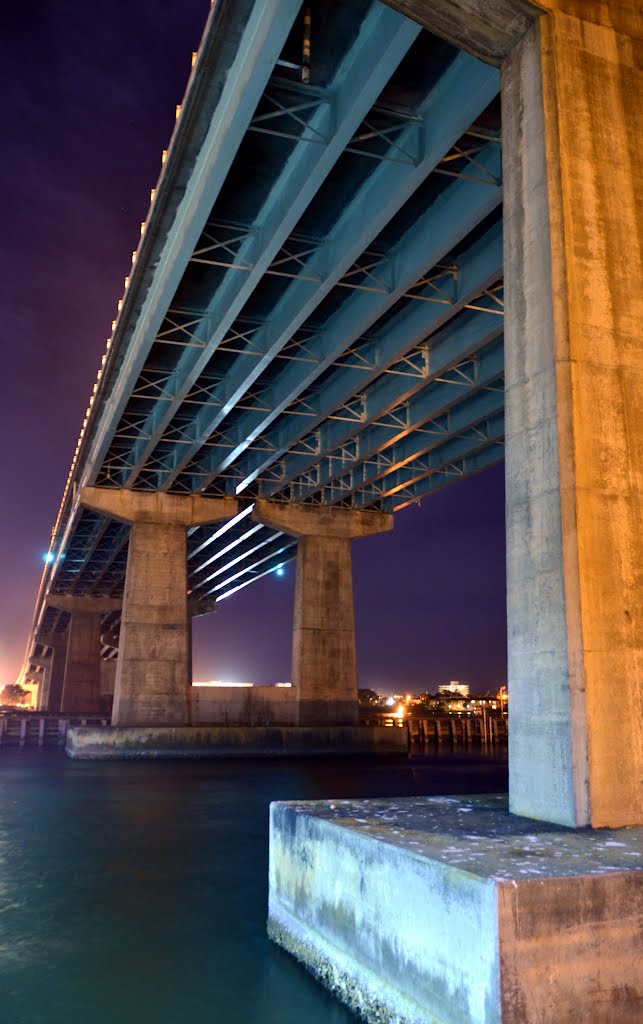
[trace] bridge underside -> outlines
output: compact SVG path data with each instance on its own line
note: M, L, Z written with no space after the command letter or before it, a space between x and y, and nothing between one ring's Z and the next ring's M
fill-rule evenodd
M503 458L502 251L499 74L376 1L311 5L311 66L301 56L306 27L298 2L281 2L267 12L252 4L237 4L207 31L129 280L99 386L104 399L100 417L91 411L77 458L86 484L241 498L240 517L223 529L194 528L189 537L190 586L194 602L220 600L293 556L294 540L244 517L257 497L392 511ZM58 556L53 587L60 592L115 595L123 591L129 528L90 511L75 509ZM220 69L222 34L227 33L230 66ZM66 628L47 613L46 631ZM177 238L177 211L190 217Z
M510 681L517 746L512 753L515 809L566 823L625 823L641 812L613 807L620 762L601 735L612 633L616 629L619 663L632 668L631 614L623 628L623 601L633 602L635 536L630 431L633 299L617 265L623 223L634 223L634 175L627 142L621 35L570 13L543 16L524 0L499 0L496 31L484 34L478 4L469 35L457 18L445 29L447 3L399 2L418 22L375 0L258 3L220 0L213 8L133 262L72 465L36 610L26 671L48 676L43 692L58 695L57 649L70 651L84 603L107 658L120 645L116 680L119 714L183 716L189 665L189 615L204 612L299 552L293 671L312 715L325 703L342 717L356 688L350 581L350 539L391 527L391 513L504 458L506 404ZM137 709L125 712L153 624L163 634ZM500 146L500 72L421 27L420 21L468 47L477 31L480 55L503 66L503 155ZM599 94L612 142L599 138L594 109ZM616 574L605 564L598 522L615 556ZM124 600L122 616L109 605L96 625L100 601ZM613 160L619 175L619 209L607 168ZM504 332L503 229L509 301ZM551 764L533 790L530 765ZM630 730L634 764L641 764L640 737ZM322 683L330 665L342 665L340 677ZM547 718L543 740L532 723ZM590 583L598 572L600 601Z
M55 558L47 593L120 598L125 584L131 525L74 502L72 481L104 488L238 498L238 513L221 524L188 527L188 586L191 614L199 614L295 556L297 538L251 517L257 499L390 512L503 459L502 243L499 73L378 2L316 3L306 9L285 0L267 11L253 3L220 6L205 35L127 285L75 458L52 547ZM40 609L38 632L53 641L67 636L73 616L50 601ZM115 658L121 618L117 610L103 620L102 657ZM50 649L36 643L30 670L45 671L34 663ZM310 36L311 61L301 48Z

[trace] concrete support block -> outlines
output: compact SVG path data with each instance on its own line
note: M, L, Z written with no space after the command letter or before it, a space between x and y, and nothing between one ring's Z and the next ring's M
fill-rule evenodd
M372 511L365 511L327 506L304 505L295 503L281 504L261 500L256 502L252 515L254 520L296 537L317 536L340 539L355 539L375 535L392 530L394 523L393 515Z
M380 513L300 505L281 505L259 500L253 512L254 519L299 538L297 560L291 680L299 695L299 724L358 724L357 673L352 575L352 539L373 535L393 529L393 516Z
M643 995L640 967L640 923L643 912L643 829L612 831L574 831L508 814L505 797L484 796L272 804L270 842L269 934L369 1024L414 1024L430 1020L446 1024L609 1024L642 1019Z
M196 495L183 496L156 492L138 492L121 489L87 487L82 489L81 502L88 507L131 524L112 714L112 724L122 726L187 725L189 721L188 688L191 682L191 622L188 612L187 589L187 547L186 528L235 516L238 503L233 499L211 499Z
M295 726L298 721L298 703L296 690L293 686L203 687L193 685L189 689L190 711L190 720L193 725L254 726Z
M194 526L231 518L237 513L238 502L231 498L209 498L199 495L178 495L161 492L142 492L117 488L83 487L80 500L84 506L121 521L173 525Z

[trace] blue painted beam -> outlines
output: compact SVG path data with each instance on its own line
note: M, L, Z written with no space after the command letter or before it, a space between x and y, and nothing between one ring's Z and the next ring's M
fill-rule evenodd
M453 484L459 480L476 474L504 460L504 444L497 442L477 454L460 459L452 463L447 467L408 487L403 491L387 497L382 501L374 497L373 502L387 512L394 512L399 511L410 504L417 503L424 497L436 491Z
M195 81L184 105L184 117L191 119L190 134L183 133L181 125L166 162L139 257L132 271L132 281L111 347L119 357L112 392L103 400L106 376L95 407L99 416L79 486L94 483L121 417L200 236L254 112L301 5L301 0L272 0L268 5L249 0L223 0L214 7L202 48L213 52L211 59L221 61L221 71L215 74L205 61L196 68L208 84L200 92ZM190 152L190 141L201 134L205 136L198 152ZM173 171L177 165L179 174L189 170L188 181L179 180Z
M357 479L354 490L357 494L355 501L358 508L370 503L372 494L377 493L382 498L392 496L405 489L423 481L432 474L459 460L472 457L490 446L502 441L504 437L504 414L501 410L492 418L464 431L462 435L452 437L434 449L409 461L406 465L393 467L387 472L380 473L374 481L365 480L360 484ZM332 485L329 490L334 502L340 500Z
M289 362L262 396L262 402L270 408L269 413L248 414L240 419L231 432L233 449L222 456L212 445L198 464L198 469L207 473L206 478L195 481L197 489L202 490L220 473L231 465L303 391L420 279L429 270L500 203L502 192L501 188L475 182L456 180L440 196L391 251L391 263L396 269L396 285L389 293L354 291L351 296L307 344L307 350L316 362ZM499 171L499 149L492 145L480 154L480 162ZM241 493L257 474L252 473L238 485L237 493ZM342 398L329 393L327 397L331 407L335 407ZM363 213L355 222L365 219Z
M252 336L252 355L239 354L221 386L212 393L211 409L206 406L197 414L194 444L177 451L173 469L162 478L162 490L170 487L202 445L220 425L332 288L353 265L363 252L498 92L499 84L498 72L461 53L438 82L418 112L422 122L423 156L416 167L383 162L375 166L374 171L358 190L326 238L303 265L300 278L293 281L272 312L268 322ZM465 183L483 193L486 211L492 209L500 200L500 147L491 145L481 158L498 182L498 186ZM392 302L404 291L404 287L394 289ZM231 322L226 311L223 323L228 328ZM418 127L414 124L407 130L415 135ZM257 433L269 424L263 422L258 425ZM287 198L291 203L295 197L288 192Z
M440 382L430 386L418 396L419 402L415 410L409 410L409 420L413 425L405 428L375 427L366 432L359 446L348 446L346 451L339 449L311 471L308 479L295 484L291 489L292 500L302 500L318 493L332 484L334 501L338 494L350 495L360 486L374 481L381 475L440 445L451 436L471 428L478 422L502 411L504 404L502 384L495 367L482 371L479 381L464 388L458 385ZM489 363L497 362L493 357Z
M498 305L485 298L475 304L495 310L489 314L471 311L462 313L453 324L439 329L447 320L499 278L502 272L502 224L496 224L458 261L458 294L452 307L412 300L365 345L360 350L360 357L371 369L354 366L340 366L318 400L319 413L313 422L296 418L267 435L266 440L274 454L267 456L252 452L234 468L242 479L260 474L281 455L286 454L279 466L279 480L261 486L261 497L272 497L309 466L363 429L371 422L410 397L431 379L485 345L502 331L502 317L497 315ZM378 375L425 340L428 346L417 380L399 373ZM355 395L359 396L359 422L353 425L344 419L328 419L331 413L345 405ZM292 454L289 450L300 443L305 452ZM315 435L310 433L318 423L322 423Z
M482 389L492 387L503 373L504 363L502 343L497 338L483 350L437 372L434 380L412 396L399 410L393 409L379 416L348 442L343 443L318 462L289 490L289 494L297 494L298 500L311 496L319 488L345 472L347 461L356 462L369 457L393 444L398 438L409 434Z
M408 51L421 30L419 26L383 5L375 2L366 14L357 37L339 65L335 75L325 90L310 90L312 95L325 97L310 118L311 125L326 141L318 146L304 140L296 144L235 257L236 267L248 266L249 270L229 268L205 308L199 329L203 348L184 348L167 387L172 400L157 404L141 429L141 440L136 443L130 459L133 468L124 475L123 486L131 486L174 416L266 271L391 76ZM183 462L192 457L198 446L187 448ZM196 434L202 436L202 415L197 417ZM274 60L279 55L279 46L272 53ZM254 81L254 68L247 81ZM258 4L262 9L273 6Z

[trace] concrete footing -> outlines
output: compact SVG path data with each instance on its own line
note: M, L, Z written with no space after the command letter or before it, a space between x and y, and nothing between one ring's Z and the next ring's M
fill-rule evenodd
M643 1020L640 925L643 915L643 829L574 830L508 814L505 797L489 796L273 804L271 810L269 932L272 938L306 965L338 997L371 1024L563 1024L581 1021L606 1024L619 1020Z
M281 756L406 755L408 747L406 730L377 727L356 727L342 726L292 727L280 726L258 727L192 726L184 727L141 726L100 728L72 727L67 732L66 752L71 758L93 760L128 759L162 759Z

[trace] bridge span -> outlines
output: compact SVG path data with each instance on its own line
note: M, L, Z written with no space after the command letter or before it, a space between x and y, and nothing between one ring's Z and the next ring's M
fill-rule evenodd
M120 725L187 724L190 653L189 620L298 554L293 664L301 724L356 722L356 678L350 543L360 537L391 529L395 511L504 458L506 440L509 621L513 793L516 809L566 823L611 821L622 765L601 736L598 719L611 669L612 630L617 630L621 673L632 673L632 639L621 621L634 587L632 397L624 382L631 364L634 300L620 264L620 221L634 220L634 189L622 107L611 66L596 70L591 53L607 53L601 20L560 13L554 1L498 0L491 11L467 1L468 19L451 2L220 0L213 6L131 266L77 446L51 543L26 654L24 677L39 681L40 709L74 714L100 711L101 674L117 652L113 722ZM612 147L597 133L594 78L603 74L600 97ZM533 787L532 764L547 765ZM623 721L626 704L614 702L614 714Z
M148 529L143 554L158 581L161 560L177 583L177 601L188 589L192 612L205 610L293 557L297 542L281 511L271 507L259 520L259 502L304 504L308 523L341 522L344 537L392 525L386 514L503 458L502 250L499 73L379 2L307 6L283 0L274 4L216 4L210 17L158 181L85 420L53 538L29 654L33 673L60 635L69 634L69 652L83 645L93 658L101 634L106 655L115 650L128 554L132 564L142 525L130 535L129 522L163 517L164 530ZM98 675L90 695L84 662L76 686L69 671L40 697L47 710L96 711ZM170 709L163 689L160 708L137 710L117 698L114 721L179 720L186 710ZM345 719L355 721L354 643L345 635L347 664L336 669L346 691ZM186 527L189 532L187 582L176 572ZM346 582L339 619L353 622ZM316 712L337 720L324 691ZM149 601L153 588L146 575L142 590Z

